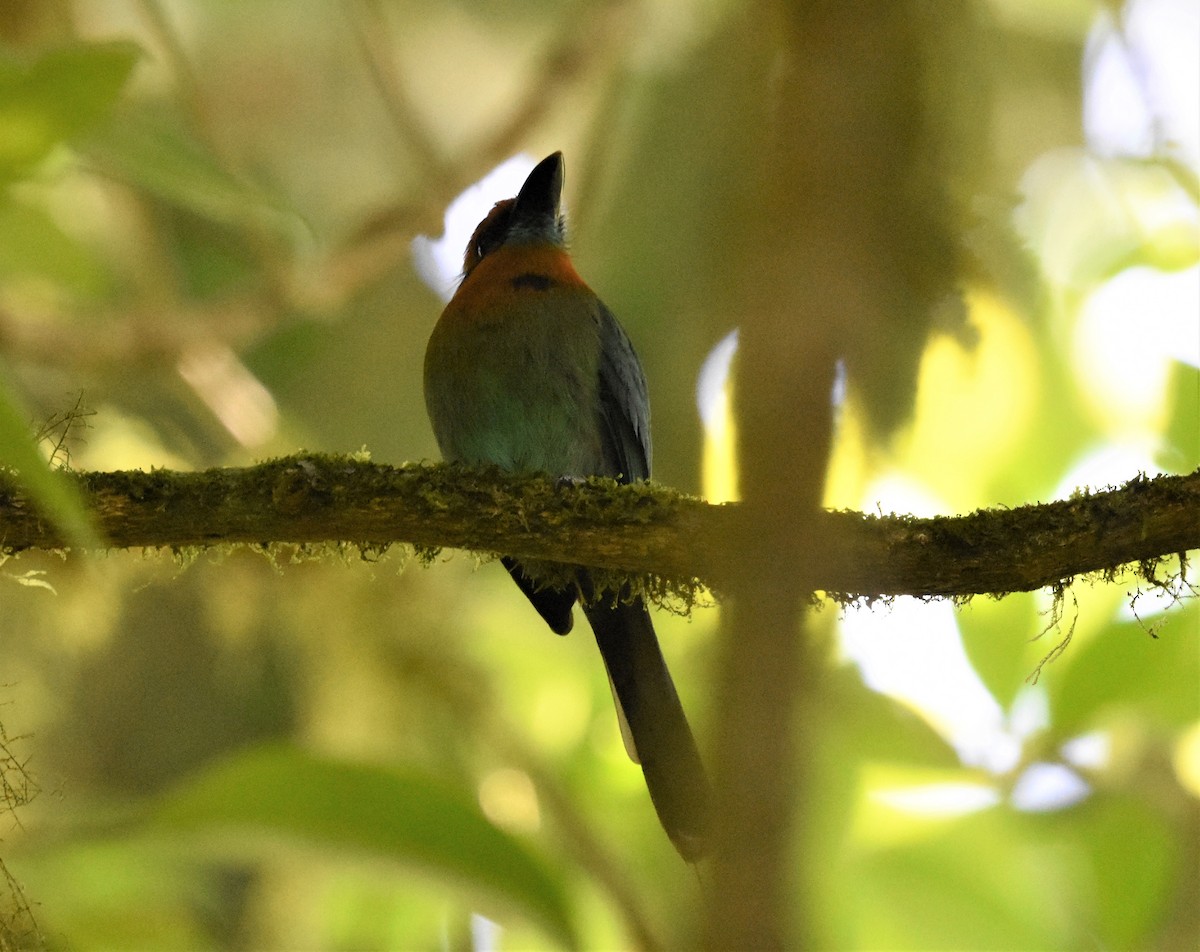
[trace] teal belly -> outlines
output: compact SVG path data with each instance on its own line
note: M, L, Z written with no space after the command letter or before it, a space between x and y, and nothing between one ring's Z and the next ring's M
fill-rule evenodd
M478 464L494 464L513 471L538 471L561 475L600 474L604 468L598 409L598 342L592 319L564 320L562 314L530 312L516 322L474 324L466 328L443 318L430 340L425 369L426 404L438 444L446 460Z

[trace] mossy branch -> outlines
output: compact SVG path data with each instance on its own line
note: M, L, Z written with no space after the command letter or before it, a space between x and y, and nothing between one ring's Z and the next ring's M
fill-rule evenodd
M344 457L298 455L247 467L194 472L140 471L74 473L110 546L187 548L232 544L352 542L372 548L403 542L425 549L451 547L512 554L530 560L584 564L621 573L683 581L698 580L720 590L728 574L729 542L741 529L740 505L713 505L659 486L618 486L609 479L564 486L552 479L441 465L388 466ZM1039 589L1088 572L1111 572L1128 563L1145 563L1200 547L1200 470L1185 476L1136 477L1117 489L1080 493L1070 500L949 517L875 516L846 511L825 513L819 588L846 596L965 596ZM64 540L12 485L0 485L0 542L7 551L61 548Z

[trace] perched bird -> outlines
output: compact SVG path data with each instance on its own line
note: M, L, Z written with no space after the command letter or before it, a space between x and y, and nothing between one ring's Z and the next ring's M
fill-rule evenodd
M651 463L648 396L642 368L629 339L615 317L578 275L567 252L560 202L564 173L562 153L555 152L534 167L515 198L499 202L477 227L466 249L463 279L431 334L424 365L425 400L435 435L446 460L569 477L610 476L624 483L649 479ZM505 558L502 564L553 631L564 636L573 626L573 608L580 594L607 669L629 755L642 766L648 790L663 827L682 856L692 862L706 852L709 803L708 783L697 749L642 598L629 599L630 592L596 594L588 571L580 569L575 587L538 588L515 559Z

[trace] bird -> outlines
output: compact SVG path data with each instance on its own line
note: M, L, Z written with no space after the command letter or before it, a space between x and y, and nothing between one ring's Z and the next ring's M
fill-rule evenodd
M626 484L650 479L652 450L649 402L644 371L624 328L578 274L569 255L561 199L564 177L564 155L556 151L534 166L515 197L496 203L472 234L464 255L463 277L431 333L424 360L424 391L427 410L441 454L448 462L496 466L508 471L549 474L567 482L602 475ZM618 591L598 592L588 569L578 567L574 586L541 587L515 558L502 557L503 566L552 631L563 636L573 628L573 609L578 600L591 626L609 678L623 738L631 758L641 766L653 806L668 837L684 860L695 863L709 851L710 788L698 748L660 647L646 602L626 584Z

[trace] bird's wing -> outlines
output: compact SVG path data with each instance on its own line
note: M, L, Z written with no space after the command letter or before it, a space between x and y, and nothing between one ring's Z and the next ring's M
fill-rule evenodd
M651 471L652 455L647 387L641 365L628 337L615 316L600 302L597 314L602 352L599 373L600 415L605 454L613 475L623 483L648 479Z

